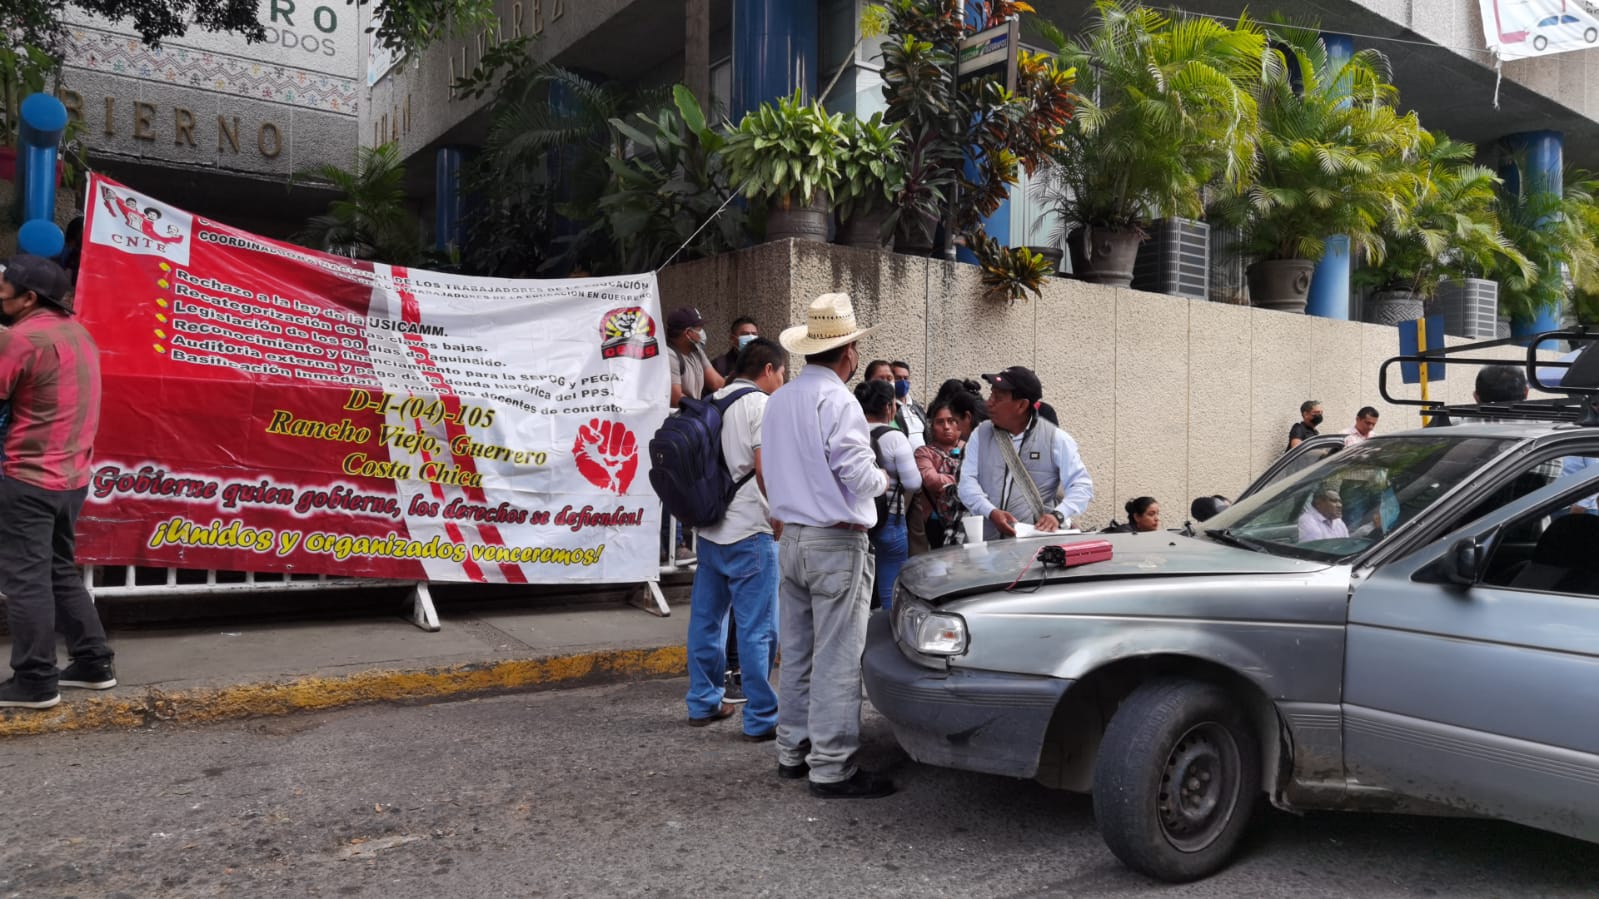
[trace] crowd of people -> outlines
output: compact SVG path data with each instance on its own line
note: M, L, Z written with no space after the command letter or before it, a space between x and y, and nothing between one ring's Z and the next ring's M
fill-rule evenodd
M674 408L693 397L724 401L741 390L746 397L726 407L719 439L734 490L723 523L679 537L675 552L697 558L690 613L688 723L699 728L733 717L743 703L742 738L776 743L779 778L808 780L811 793L828 799L888 796L894 784L856 765L861 713L861 660L870 609L893 607L896 575L909 557L968 539L993 540L1083 526L1094 487L1076 442L1044 399L1043 384L1034 371L1018 365L975 379L946 380L925 408L912 398L912 367L901 361L875 360L862 364L858 343L876 329L858 322L847 294L825 294L810 303L805 321L783 330L774 344L748 316L733 320L725 353L709 357L703 316L693 308L674 309L666 318ZM1138 497L1125 504L1128 520L1107 529L1137 533L1161 529L1161 507L1153 497ZM1189 511L1202 520L1226 507L1225 497L1197 499ZM804 357L804 369L786 382L790 354ZM777 656L782 658L775 692L769 684Z

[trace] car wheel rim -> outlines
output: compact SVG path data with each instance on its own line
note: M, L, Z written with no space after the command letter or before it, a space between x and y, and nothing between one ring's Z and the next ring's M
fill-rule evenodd
M1226 828L1232 818L1238 799L1240 754L1232 733L1217 723L1202 723L1191 728L1175 743L1165 763L1157 804L1163 835L1173 847L1184 852L1198 852L1210 846Z

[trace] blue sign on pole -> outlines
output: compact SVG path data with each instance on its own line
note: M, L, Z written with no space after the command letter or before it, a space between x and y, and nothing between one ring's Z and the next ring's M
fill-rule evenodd
M1442 315L1432 315L1422 319L1403 321L1398 324L1400 356L1415 355L1423 351L1440 350L1444 348L1444 321ZM1402 382L1408 384L1423 383L1420 362L1401 362ZM1445 365L1441 362L1428 362L1426 376L1426 382L1442 381L1445 376Z

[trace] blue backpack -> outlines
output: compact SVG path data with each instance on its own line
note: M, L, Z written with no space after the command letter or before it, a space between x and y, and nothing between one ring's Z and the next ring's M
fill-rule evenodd
M668 418L647 444L651 462L650 482L669 514L687 527L712 526L722 519L735 494L754 474L753 470L734 482L721 451L721 432L724 413L734 402L759 388L747 387L733 392L722 399L700 400L685 397L680 400L677 415Z

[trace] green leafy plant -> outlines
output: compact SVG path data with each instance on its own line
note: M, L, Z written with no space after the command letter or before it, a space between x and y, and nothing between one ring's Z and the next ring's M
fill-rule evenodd
M1007 247L983 232L972 235L968 245L976 258L981 271L981 279L986 297L993 298L1004 297L1012 304L1030 294L1038 296L1045 281L1052 276L1055 264L1043 256L1024 247Z
M612 155L604 161L612 177L597 206L599 216L589 228L614 244L616 271L654 270L670 261L676 252L681 259L701 258L736 249L747 239L747 214L730 203L735 191L724 156L726 138L720 130L710 126L694 95L683 85L673 87L673 105L652 117L639 112L628 121L614 120L611 124L637 151L624 158Z
M1250 185L1256 152L1257 108L1253 92L1263 79L1265 32L1245 15L1230 26L1209 17L1165 14L1130 0L1097 0L1091 26L1081 35L1069 39L1055 26L1040 22L1039 31L1056 46L1059 66L1078 72L1076 114L1052 153L1045 191L1046 200L1068 225L1143 231L1152 219L1168 216L1202 217L1202 188L1216 179L1239 191Z
M17 144L21 104L29 95L46 91L50 78L59 68L59 61L44 49L30 44L13 44L8 42L0 46L0 146L13 147Z
M1599 246L1593 226L1598 216L1592 211L1595 183L1584 173L1574 173L1561 193L1546 189L1534 179L1522 177L1500 187L1497 211L1503 233L1530 265L1518 268L1500 260L1485 268L1482 275L1499 282L1499 311L1516 323L1530 323L1544 310L1560 311L1571 292L1571 283L1592 286L1599 263Z
M327 212L311 219L296 239L309 246L340 255L401 265L415 264L429 258L423 249L418 221L406 205L404 166L396 143L358 149L355 167L348 170L332 165L322 165L311 173L344 195L330 204Z
M1501 232L1497 210L1501 180L1488 168L1471 164L1475 147L1422 129L1408 190L1414 199L1401 216L1393 216L1381 226L1381 236L1387 251L1381 261L1357 270L1352 279L1357 285L1380 289L1409 291L1427 299L1433 296L1441 279L1479 276L1481 272L1501 267L1522 279L1534 274L1528 260Z
M1215 209L1223 219L1243 225L1245 251L1266 259L1321 259L1329 236L1348 235L1352 247L1379 263L1386 250L1381 231L1382 223L1401 219L1412 200L1410 171L1420 138L1420 125L1414 113L1401 114L1396 107L1398 92L1388 80L1387 59L1374 50L1357 51L1347 61L1336 65L1315 30L1274 27L1274 44L1268 51L1264 82L1257 102L1260 123L1258 167L1254 179L1246 188L1229 190Z
M1019 52L1016 89L1013 93L995 78L979 78L957 83L953 73L961 39L1033 10L1029 4L1012 0L977 0L964 6L957 0L889 0L888 40L884 42L882 75L888 122L904 122L906 183L897 200L902 235L917 235L910 243L929 242L939 222L947 217L949 239L962 237L975 247L983 218L996 212L1023 171L1034 173L1056 147L1072 115L1074 71L1039 53Z
M750 199L764 201L784 208L832 200L840 177L840 149L845 140L842 114L830 114L817 102L804 103L798 95L779 99L776 104L764 103L744 116L730 133L722 150L733 179Z
M898 132L901 123L885 124L879 112L866 121L854 116L844 116L841 129L844 139L839 155L839 175L834 198L842 221L892 205L904 186L906 175L903 159L904 148Z

